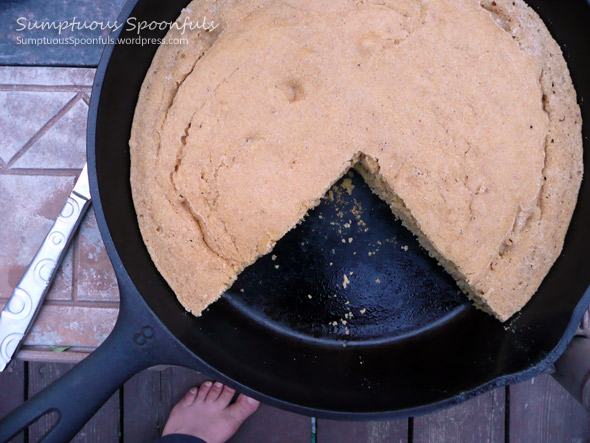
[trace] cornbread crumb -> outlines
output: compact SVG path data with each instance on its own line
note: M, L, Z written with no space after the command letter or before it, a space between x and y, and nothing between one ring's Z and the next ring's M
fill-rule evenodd
M352 180L349 178L347 178L342 181L342 185L341 186L345 189L349 196L350 195L351 195L355 187L352 183Z

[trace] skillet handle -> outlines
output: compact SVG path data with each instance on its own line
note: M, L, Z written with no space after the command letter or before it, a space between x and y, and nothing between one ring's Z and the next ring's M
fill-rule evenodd
M174 363L173 359L169 360L166 356L175 345L151 312L147 308L134 312L124 309L126 304L122 296L121 312L111 335L90 355L55 382L20 406L0 421L0 442L7 441L22 431L44 414L55 411L59 414L58 423L42 438L43 442L61 442L70 441L83 426L126 380L143 369L161 363Z
M586 335L580 334L575 336L560 358L555 364L555 372L552 374L555 379L588 410L590 410L590 338Z

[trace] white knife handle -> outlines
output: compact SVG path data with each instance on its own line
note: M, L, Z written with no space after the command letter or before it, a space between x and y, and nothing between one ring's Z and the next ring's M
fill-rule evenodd
M62 209L60 214L16 287L12 293L0 316L0 373L9 363L32 324L53 279L57 269L78 226L91 200L82 197L73 191Z

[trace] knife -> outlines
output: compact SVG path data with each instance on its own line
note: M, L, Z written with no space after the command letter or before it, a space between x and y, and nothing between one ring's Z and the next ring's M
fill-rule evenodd
M78 226L91 201L86 164L77 180L73 190L52 227L9 299L0 315L0 373L7 367L31 327L65 253Z

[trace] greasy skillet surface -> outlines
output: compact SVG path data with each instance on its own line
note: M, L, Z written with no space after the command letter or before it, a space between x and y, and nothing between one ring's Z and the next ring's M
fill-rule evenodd
M528 306L505 325L472 308L445 273L421 250L379 199L373 196L358 176L352 177L355 187L351 194L340 192L340 198L325 201L295 230L287 235L275 248L276 259L267 256L245 271L230 291L199 318L186 314L152 263L140 236L130 195L128 138L138 92L156 46L120 45L107 49L97 75L98 108L91 109L89 148L92 187L100 228L116 267L120 260L144 299L172 334L216 371L299 412L335 411L350 419L355 412L391 416L428 410L423 407L442 402L457 402L493 386L531 377L546 368L560 353L573 334L590 297L588 288L590 263L586 250L589 244L590 188L585 179L562 255ZM545 20L554 37L562 45L578 94L587 96L590 75L589 36L586 30L590 16L588 4L580 0L562 7L549 1L531 2ZM131 14L141 20L173 20L187 1L141 0ZM353 284L343 288L344 273ZM583 118L590 118L582 101Z

